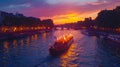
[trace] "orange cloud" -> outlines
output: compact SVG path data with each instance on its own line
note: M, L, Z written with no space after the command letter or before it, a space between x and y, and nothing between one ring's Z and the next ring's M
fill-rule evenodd
M54 23L57 24L63 24L67 23L76 22L80 20L84 20L83 19L82 17L78 17L80 16L76 13L69 13L71 14L60 15L56 15L52 17L42 17L40 18L45 19L49 18L53 19Z
M96 14L100 11L94 11L96 12L91 12L81 13L81 14L76 12L72 13L70 13L62 15L56 15L52 17L39 17L42 19L46 19L50 18L53 19L54 23L55 24L59 24L72 23L79 21L84 20L84 18L88 17L92 17L93 19L98 15Z

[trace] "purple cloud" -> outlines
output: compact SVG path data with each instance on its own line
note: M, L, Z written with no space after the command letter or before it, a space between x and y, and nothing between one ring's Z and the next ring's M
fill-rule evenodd
M71 1L63 0L18 0L20 1L16 0L0 0L0 9L8 12L18 12L22 13L27 16L41 17L45 17L48 18L46 17L52 18L52 17L61 15L65 18L67 18L63 16L65 15L66 16L68 14L72 14L74 13L79 15L77 16L83 17L81 16L85 17L92 16L96 14L97 16L97 12L98 12L105 9L111 9L115 8L115 7L120 5L120 1L118 0L86 0L88 1L82 0L69 0Z

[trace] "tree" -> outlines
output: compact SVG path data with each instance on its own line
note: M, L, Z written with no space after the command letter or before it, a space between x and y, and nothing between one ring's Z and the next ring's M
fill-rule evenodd
M47 26L48 27L53 27L54 26L53 21L54 20L48 19L42 21L43 25Z
M113 28L117 28L120 27L120 7L116 7L115 9L111 10L102 10L102 11L98 13L98 15L95 20L96 20L98 26L101 27Z

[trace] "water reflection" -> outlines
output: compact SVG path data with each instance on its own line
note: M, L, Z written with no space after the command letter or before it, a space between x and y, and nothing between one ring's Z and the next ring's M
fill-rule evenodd
M48 32L50 33L34 34L36 35L29 36L22 38L8 40L1 42L0 43L0 66L5 67L10 67L8 66L15 67L50 67L108 67L112 66L114 67L118 67L120 66L119 62L120 62L118 55L117 57L114 55L112 55L108 52L112 52L110 50L117 50L114 52L119 51L119 48L112 49L113 45L111 48L110 45L110 44L106 43L105 40L101 41L102 40L95 38L97 37L88 36L84 36L86 35L81 34L80 30L57 30L59 31ZM48 48L49 48L49 44L53 44L54 42L55 37L58 37L65 34L69 34L69 33L73 34L74 38L74 42L66 53L59 57L55 58L50 56ZM106 49L109 47L111 49L109 50Z
M6 41L4 43L3 41L3 46L5 50L5 53L8 53L9 51L10 44Z
M44 42L46 42L47 33L43 33L42 36L43 43Z
M20 42L21 46L24 46L24 40L21 39Z
M118 45L118 44L112 42L106 39L102 38L98 38L97 41L99 49L98 47L97 51L98 51L97 55L98 55L97 59L100 58L98 59L102 61L98 62L102 64L99 64L104 67L107 67L105 66L110 67L119 67L120 65L120 58L119 60L120 56L120 52L119 54L120 50L119 47L115 46Z
M39 36L37 35L39 34L34 34L36 35L29 36L25 38L17 39L8 40L1 42L1 45L0 46L4 45L3 46L3 48L1 47L3 49L4 47L5 52L9 52L9 48L15 48L19 46L23 47L24 46L30 46L30 43L37 40Z
M31 37L32 41L34 41L38 39L38 34L33 35Z
M17 40L13 40L13 43L15 49L18 45Z
M111 41L110 40L101 38L102 39L98 39L98 41L97 41L99 45L99 47L105 51L107 51L118 56L119 54L120 56L120 49L119 44Z
M47 39L50 35L51 34L46 32L42 34L42 41L45 42L46 42Z
M78 67L78 64L76 63L71 63L71 62L76 60L77 59L79 58L75 55L78 54L74 51L76 46L73 44L72 44L68 51L60 57L61 61L61 64L59 64L63 67ZM72 57L75 56L77 57Z
M26 39L26 43L29 47L30 41L30 37L29 35Z

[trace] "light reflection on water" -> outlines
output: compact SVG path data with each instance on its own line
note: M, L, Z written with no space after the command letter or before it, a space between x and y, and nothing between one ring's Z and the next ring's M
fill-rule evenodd
M78 59L78 57L77 55L76 57L77 53L76 54L74 50L75 48L75 44L72 44L70 48L69 49L66 54L64 54L60 57L61 61L61 66L64 67L78 67L78 63L74 64L70 63L70 62Z
M3 47L4 47L6 54L9 50L9 43L7 42L2 42L4 43Z
M3 67L111 67L109 66L115 67L119 67L119 61L117 60L118 58L109 54L109 53L102 48L105 46L99 46L103 44L98 43L99 41L100 40L95 37L90 36L86 36L82 34L81 34L80 30L56 30L58 31L48 32L49 33L36 34L29 36L28 36L24 38L8 40L1 42L0 43L0 66ZM49 53L48 49L50 45L54 43L55 38L60 36L64 34L69 34L69 33L73 34L74 38L74 42L73 43L67 52L62 55L63 56L57 57L52 57ZM113 61L115 62L112 62Z

